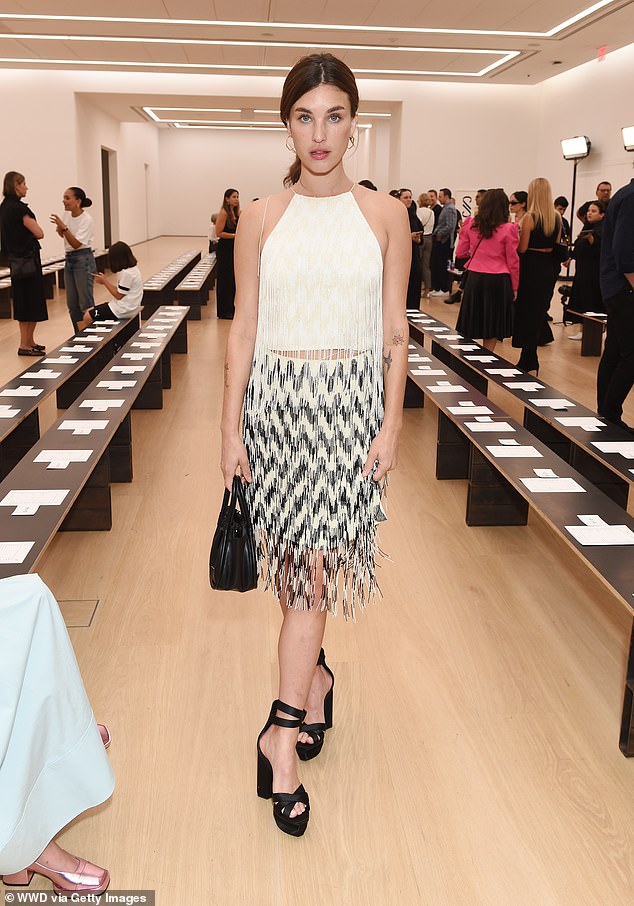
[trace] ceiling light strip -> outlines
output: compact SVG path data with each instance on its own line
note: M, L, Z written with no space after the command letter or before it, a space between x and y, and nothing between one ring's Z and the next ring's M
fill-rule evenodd
M30 66L47 65L78 67L103 67L122 68L131 67L147 69L158 69L165 68L173 70L184 69L242 72L257 72L266 71L287 74L289 68L263 64L256 65L158 62L138 61L104 60L83 60L40 58L8 58L0 58L0 64L22 64ZM378 69L363 69L355 67L355 73L362 75L387 75L461 77L474 78L480 76L480 72L472 72L420 70ZM501 65L499 61L495 65Z
M323 23L297 23L258 21L183 19L136 17L80 16L0 13L0 20L17 21L34 21L89 22L123 24L145 24L173 26L178 25L204 27L233 27L267 29L288 29L380 33L474 35L549 38L600 10L618 1L616 0L600 0L567 20L556 25L546 32L532 31L517 31L486 29L465 29L358 25Z
M162 45L261 47L269 47L297 49L344 50L376 52L399 52L486 55L511 53L505 49L489 49L430 47L388 46L377 45L289 42L253 41L207 39L153 38L145 37L82 35L1 33L0 39L55 41L74 42L116 43Z

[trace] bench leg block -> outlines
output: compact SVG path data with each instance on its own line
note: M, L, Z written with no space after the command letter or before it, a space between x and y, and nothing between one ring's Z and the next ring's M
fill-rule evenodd
M596 487L608 496L622 508L627 509L629 490L629 482L617 475L609 468L582 449L575 445L571 445L570 464Z
M97 464L88 481L76 499L71 509L60 527L60 531L106 531L112 528L112 514L110 484L109 456L107 450Z
M188 351L187 321L186 317L181 323L175 332L172 338L171 343L172 352L179 354L186 354Z
M536 438L542 442L553 452L566 461L570 461L572 444L570 440L563 435L559 430L540 416L525 407L524 412L523 424Z
M38 409L36 409L28 416L15 429L0 445L0 479L4 478L13 468L29 451L40 438Z
M633 624L630 642L630 647L628 660L626 684L624 692L624 699L619 744L621 751L626 757L630 757L634 756L634 624Z
M466 516L466 521L468 526L527 525L529 504L476 448L472 447L471 451Z
M582 331L581 356L592 356L596 357L602 355L602 348L603 326L601 323L584 319Z
M132 407L134 409L163 409L163 394L161 361L160 359L154 367L147 382L139 394Z
M163 389L170 389L172 385L171 374L171 344L168 344L167 347L161 356L161 365L162 385Z
M467 478L469 474L470 441L462 432L443 412L438 411L438 420L437 450L436 467L436 478L440 480L461 479Z
M466 381L473 387L486 396L488 395L488 382L487 378L475 370L457 355L453 355L444 347L432 339L431 350L432 354L445 364Z
M406 384L403 408L423 408L425 401L424 393L408 375L406 382Z
M132 439L131 418L129 413L117 430L109 445L110 475L111 482L132 482L133 476Z

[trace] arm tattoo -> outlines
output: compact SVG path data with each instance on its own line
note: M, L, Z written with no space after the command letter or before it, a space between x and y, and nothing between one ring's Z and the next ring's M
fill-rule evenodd
M225 363L224 368L224 384L225 388L228 388L229 384L229 367L228 363Z
M388 372L390 368L392 363L392 353L389 348L386 355L383 351L383 364Z
M392 339L392 344L396 346L400 346L404 344L405 340L404 341L403 330L398 330L394 335Z

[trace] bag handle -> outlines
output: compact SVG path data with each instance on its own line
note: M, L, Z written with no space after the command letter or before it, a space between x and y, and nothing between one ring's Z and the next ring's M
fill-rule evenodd
M229 497L229 492L225 487L225 497L223 501L223 506L226 499L229 503L229 508L231 513L235 512L236 506L237 505L243 518L250 528L251 524L249 510L244 491L244 487L241 476L235 475L233 479L230 500Z

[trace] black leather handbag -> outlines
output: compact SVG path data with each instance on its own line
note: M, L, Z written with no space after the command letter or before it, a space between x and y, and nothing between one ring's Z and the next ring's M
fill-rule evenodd
M19 256L9 255L9 261L10 275L12 280L18 280L29 279L37 275L40 271L39 253L33 251L24 256Z
M211 547L209 566L210 586L215 590L227 590L245 592L257 588L257 557L255 539L241 478L235 475L231 492L225 489L221 510Z

